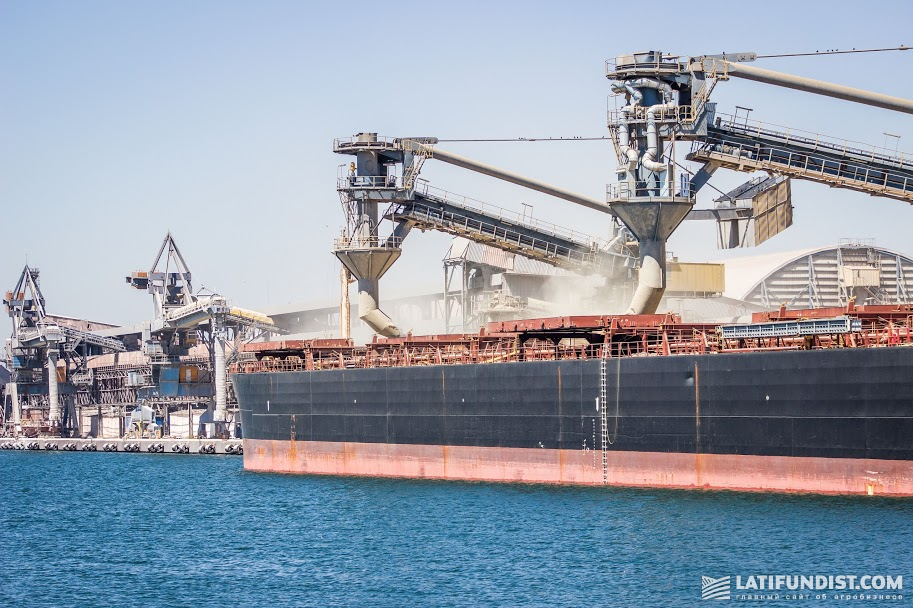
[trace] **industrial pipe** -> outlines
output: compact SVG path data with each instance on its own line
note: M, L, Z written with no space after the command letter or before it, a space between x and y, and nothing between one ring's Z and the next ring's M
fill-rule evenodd
M215 422L224 422L226 418L227 400L226 369L225 344L225 337L220 333L216 333L213 340L214 348L215 399L215 410L213 418Z
M645 168L655 173L662 173L666 171L667 167L665 163L659 162L656 159L660 156L655 113L665 110L668 106L665 104L657 104L648 108L646 114L647 148L641 162Z
M611 83L611 88L614 93L619 94L626 92L630 97L629 105L633 106L641 103L643 95L629 83L624 81L616 81Z
M625 85L637 88L649 88L657 90L661 92L663 96L664 103L671 103L672 99L672 88L669 84L656 79L646 78L638 78L631 80L625 81Z
M619 124L618 129L618 137L619 149L621 153L626 159L626 167L623 167L629 175L633 172L639 159L637 151L630 144L630 127L628 121L628 113L632 110L632 106L626 106L621 109L622 119ZM633 189L633 178L629 179L631 189Z
M415 142L408 142L416 149L420 150L428 157L456 166L483 174L534 190L596 210L609 214L614 215L610 207L603 201L583 195L502 169L476 161L468 158Z
M386 337L400 337L402 333L389 316L379 309L378 302L378 280L372 280L358 279L358 288L359 318L363 321L377 333Z
M6 392L11 398L12 415L14 427L14 436L18 438L21 434L21 413L18 395L18 388L16 382L11 381L6 386Z
M57 370L58 354L56 344L51 344L48 348L47 356L48 360L48 377L49 399L49 424L53 428L58 421L60 416L59 411L59 396Z
M637 79L622 81L615 81L610 85L613 92L618 93L627 92L631 98L630 105L640 105L643 95L637 88L650 88L662 92L664 103L670 103L672 100L672 87L668 84L657 79L647 78L637 78Z
M913 101L897 97L876 93L842 85L827 82L783 73L726 61L721 61L729 75L755 81L849 101L910 114L913 114Z
M638 285L629 308L625 314L651 314L656 312L665 289L665 241L651 240L640 240L638 244L640 256L640 267L638 275Z

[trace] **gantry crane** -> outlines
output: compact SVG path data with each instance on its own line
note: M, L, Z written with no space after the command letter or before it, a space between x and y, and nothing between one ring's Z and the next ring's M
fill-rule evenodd
M152 363L154 383L158 380L163 368L175 366L201 339L208 347L215 391L214 419L217 424L225 421L228 400L227 359L226 345L244 337L247 341L263 334L283 333L268 316L253 311L231 306L226 298L218 294L202 294L193 292L191 272L170 231L165 237L149 270L135 272L125 278L130 287L151 293L153 301L153 319L143 325L141 335L142 349ZM125 328L132 333L135 329Z
M40 287L39 270L26 265L12 291L8 291L3 302L12 323L12 333L6 344L6 358L12 375L6 391L11 400L12 431L17 436L22 432L21 409L47 411L45 422L49 432L69 435L78 427L71 378L85 370L88 357L109 352L123 352L127 348L120 340L67 326L47 312L45 298ZM67 364L61 369L57 368L61 356ZM61 387L65 396L61 400Z

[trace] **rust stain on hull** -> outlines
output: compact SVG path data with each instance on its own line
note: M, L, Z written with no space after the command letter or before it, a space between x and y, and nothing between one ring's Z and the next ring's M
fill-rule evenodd
M588 485L603 485L602 470L592 466L592 455L582 450L531 449L486 447L263 440L244 439L244 468L253 471L386 477L423 478ZM751 491L902 496L913 496L913 461L770 456L634 452L614 451L609 453L607 485L620 486Z

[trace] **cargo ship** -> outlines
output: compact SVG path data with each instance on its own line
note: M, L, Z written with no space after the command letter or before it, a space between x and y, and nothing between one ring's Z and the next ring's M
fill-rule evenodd
M673 314L561 317L490 323L476 334L381 338L358 348L349 340L289 340L245 345L244 358L231 369L244 435L244 468L254 471L537 483L904 496L913 494L913 305L853 306L841 308L756 312L749 323L726 325L685 323Z

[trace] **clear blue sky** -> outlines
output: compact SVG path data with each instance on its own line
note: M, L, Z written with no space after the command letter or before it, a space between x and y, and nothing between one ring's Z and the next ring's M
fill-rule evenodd
M332 138L369 130L389 135L434 135L442 138L600 136L606 134L605 113L609 86L602 69L605 58L650 47L681 55L741 51L769 53L912 45L913 2L788 2L646 5L599 2L535 2L319 3L267 1L46 2L2 0L0 12L0 287L11 289L25 261L41 269L43 289L53 312L125 324L148 317L152 298L129 289L122 278L134 270L147 269L167 229L173 232L193 271L196 287L207 286L248 307L336 298L338 265L328 250L343 221L335 185L336 166L346 160L332 155ZM875 237L879 244L913 254L909 236L913 210L905 203L799 182L794 185L795 226L757 250L761 253L831 244L843 237ZM913 120L910 116L734 79L719 86L713 96L724 112L738 105L753 107L753 118L882 145L885 131L901 135L900 148L913 152ZM601 198L616 162L609 142L577 143L449 144L452 150ZM902 53L768 60L758 65L913 99L913 51ZM595 235L607 231L606 216L457 169L428 162L423 173L434 185L520 211L522 202L533 204L536 216ZM382 297L441 288L441 257L450 242L445 235L413 233L383 284ZM718 258L711 224L691 223L674 235L669 248L685 260ZM748 176L720 171L711 183L725 191ZM708 206L715 192L706 188L698 205Z

